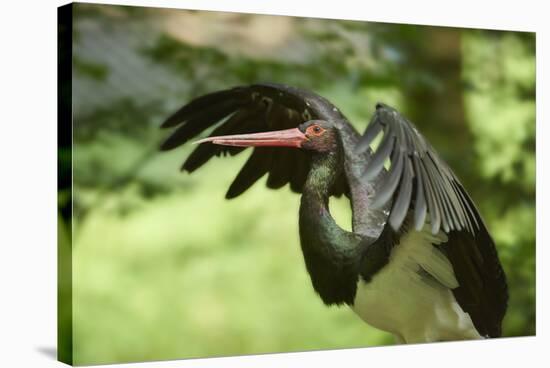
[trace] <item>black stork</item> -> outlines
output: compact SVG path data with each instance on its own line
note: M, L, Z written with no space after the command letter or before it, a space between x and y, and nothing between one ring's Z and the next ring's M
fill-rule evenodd
M507 283L493 240L472 200L453 172L413 124L392 107L379 102L364 134L360 135L339 110L325 98L305 90L278 84L258 84L219 91L196 98L178 110L162 124L163 128L178 127L161 146L162 150L173 149L215 126L209 137L199 140L200 145L187 158L181 169L192 173L214 156L238 154L247 147L255 147L251 155L229 188L225 198L236 198L267 173L268 188L280 188L289 183L291 190L302 194L299 215L299 233L305 264L315 290L326 305L346 304L368 324L393 334L397 343L410 343L499 337L508 301ZM349 198L353 215L351 232L340 228L329 212L329 197L343 195ZM382 138L375 150L370 145L379 134Z

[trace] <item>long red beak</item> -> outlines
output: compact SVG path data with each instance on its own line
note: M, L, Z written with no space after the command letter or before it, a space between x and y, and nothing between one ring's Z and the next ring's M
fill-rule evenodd
M208 142L221 145L246 147L253 146L268 146L291 147L295 147L300 148L303 142L308 140L305 134L301 132L298 128L292 128L284 130L247 134L230 135L210 137L193 142L197 144Z

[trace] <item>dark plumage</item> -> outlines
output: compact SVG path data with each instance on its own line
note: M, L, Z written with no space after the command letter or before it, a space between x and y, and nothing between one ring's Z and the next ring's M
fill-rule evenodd
M161 127L176 129L160 147L165 150L180 146L214 126L212 134L197 147L183 164L182 170L193 172L214 156L238 154L248 146L254 146L253 152L229 188L226 197L233 198L241 194L263 176L268 175L267 186L276 189L288 184L294 192L302 193L300 212L300 237L305 263L314 288L326 304L348 304L366 321L392 333L405 342L500 336L508 297L505 277L492 239L476 207L455 175L412 123L389 106L379 103L365 133L361 136L338 109L325 99L308 91L277 84L258 84L216 92L193 100L167 119ZM418 309L424 301L412 291L433 297L433 308L443 308L447 320L470 318L472 322L457 323L437 320L435 311L426 310L425 322L404 320L391 324L386 306L401 302L390 295L402 293L413 305L395 307L401 314ZM344 231L335 223L328 208L328 197L343 194L351 200L353 214L353 232ZM379 300L374 297L380 288L393 289ZM374 152L370 145L380 133L383 139ZM391 163L388 171L383 166L388 158ZM406 290L404 281L414 286ZM453 302L461 306L456 313Z

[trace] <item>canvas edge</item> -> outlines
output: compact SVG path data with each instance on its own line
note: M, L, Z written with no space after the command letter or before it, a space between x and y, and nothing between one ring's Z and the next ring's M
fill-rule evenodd
M57 91L58 117L57 147L58 163L57 169L58 187L58 209L57 276L57 359L61 362L72 365L74 361L73 356L73 316L72 293L72 228L73 222L72 175L72 74L73 32L73 4L69 4L58 7L57 12L57 39L58 43L57 52L57 77L58 87ZM68 189L69 193L68 198L62 198L62 191L66 194Z

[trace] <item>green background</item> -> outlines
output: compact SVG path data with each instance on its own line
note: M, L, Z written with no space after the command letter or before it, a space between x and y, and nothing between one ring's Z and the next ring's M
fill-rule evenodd
M535 334L535 34L465 29L193 11L77 4L74 8L73 85L73 223L66 217L60 216L61 241L72 227L74 363L84 364L371 346L394 343L392 336L366 325L347 308L325 307L311 287L299 247L297 217L299 198L287 186L275 192L264 187L265 177L242 196L229 202L223 198L226 190L249 154L248 150L236 157L216 158L192 175L178 171L191 146L160 154L156 148L169 132L157 129L164 118L195 96L235 85L265 81L289 84L313 90L332 101L363 132L378 100L394 106L413 121L455 171L476 202L493 235L509 281L511 299L504 325L504 337ZM350 209L346 199L331 201L332 210L340 226L350 229ZM70 205L70 189L63 189L59 196L60 209ZM60 158L70 157L70 147L60 147Z

